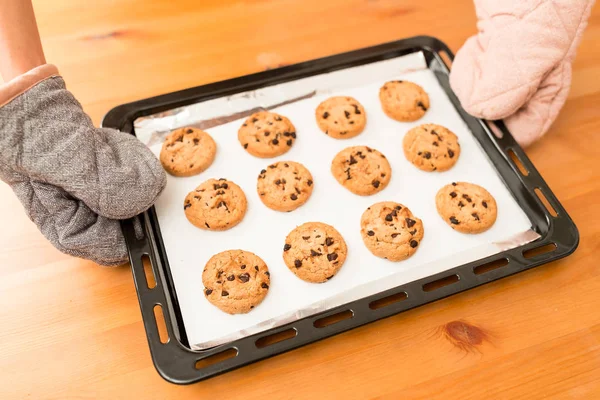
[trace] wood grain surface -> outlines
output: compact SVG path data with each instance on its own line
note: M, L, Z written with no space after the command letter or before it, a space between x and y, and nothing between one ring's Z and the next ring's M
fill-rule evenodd
M579 249L570 257L337 336L191 386L180 387L164 382L154 370L146 341L130 270L125 267L109 269L61 254L50 245L28 219L7 185L0 184L0 399L203 399L286 399L290 398L334 399L600 399L600 78L600 8L595 8L574 64L572 88L566 105L548 135L526 151L579 227L581 238ZM133 100L419 34L432 34L447 42L455 52L476 29L472 0L370 0L282 0L274 1L212 0L55 0L34 2L48 61L58 65L69 86L97 124L111 107Z

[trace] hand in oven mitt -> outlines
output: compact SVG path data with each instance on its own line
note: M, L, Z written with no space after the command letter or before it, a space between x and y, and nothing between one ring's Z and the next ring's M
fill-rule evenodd
M9 184L23 205L28 215L48 240L59 250L71 255L88 259L103 265L118 265L127 261L127 251L118 220L133 217L151 206L166 184L166 177L160 163L148 148L131 135L110 129L96 128L79 103L67 89L55 66L47 64L36 68L0 86L0 178Z
M557 116L567 97L571 81L571 65L591 11L594 0L475 0L479 34L468 39L456 55L449 81L465 110L476 117L492 120L503 119L511 133L521 145L526 146L538 139L547 131Z

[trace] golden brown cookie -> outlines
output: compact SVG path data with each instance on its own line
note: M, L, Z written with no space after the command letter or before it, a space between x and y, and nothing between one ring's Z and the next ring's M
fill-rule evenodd
M296 129L289 119L281 115L272 112L264 111L260 111L249 116L238 131L238 138L242 146L251 154L260 158L272 158L286 153L292 146L296 138Z
M400 261L408 258L416 252L424 235L424 230L422 222L419 218L415 217L407 207L401 204L393 202L381 202L373 205L364 212L361 218L361 235L366 247L376 256L387 259L391 261Z
M190 127L185 127L171 132L166 138L163 144L160 155L160 160L165 170L170 174L175 176L184 177L199 174L208 168L214 160L216 152L216 144L211 136L207 133L199 129Z
M487 190L480 186L471 183L461 182L457 182L445 186L440 189L436 196L436 207L439 214L446 223L455 230L464 233L480 233L485 231L491 227L495 222L497 217L497 205L495 199Z
M345 149L338 153L332 161L331 170L333 175L337 181L353 193L364 196L374 194L384 189L388 184L391 178L391 168L385 156L376 150L365 146L354 146Z
M456 162L460 155L460 146L458 142L458 138L453 132L442 126L434 124L424 124L411 129L407 132L403 140L403 146L405 158L418 168L424 171L445 171L450 169Z
M379 96L383 111L389 117L397 121L406 122L416 121L422 117L430 107L429 97L422 87L412 82L398 80L386 82L380 89Z
M347 246L341 234L332 226L318 222L308 222L296 228L287 235L285 242L283 256L284 262L293 273L301 279L308 282L319 283L329 280L337 273L344 263L347 255Z
M192 224L199 228L207 230L220 231L229 229L237 225L243 218L246 212L247 206L247 201L244 193L240 187L234 183L223 178L221 179L209 179L201 184L187 195L184 201L184 207L185 215Z
M315 113L318 126L323 132L336 139L345 139L354 137L361 133L364 129L366 124L366 113L363 106L357 100L352 97L346 96L336 96L327 99L319 104Z
M304 204L308 200L312 193L313 187L313 178L310 172L300 163L289 161L282 161L270 165L261 171L258 177L257 187L257 191L262 202L268 207L277 211L284 211L288 212L294 210Z
M267 294L270 284L270 274L267 266L263 260L253 253L241 250L229 250L217 254L211 257L203 270L202 279L204 287L204 293L208 301L226 313L233 314L246 313L261 303Z

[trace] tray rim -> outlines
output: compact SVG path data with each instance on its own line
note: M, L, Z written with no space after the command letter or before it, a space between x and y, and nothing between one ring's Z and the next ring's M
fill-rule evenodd
M187 342L172 280L168 268L154 207L134 219L122 221L122 229L127 242L131 265L147 337L154 365L161 376L168 381L177 384L189 384L345 331L534 267L569 255L578 247L579 233L574 223L521 148L501 121L488 122L471 117L461 107L448 84L440 82L461 116L473 132L479 132L478 140L490 148L488 155L503 180L519 204L525 203L524 211L538 212L533 226L543 236L534 242L366 297L296 321L205 350L195 351L186 346ZM199 86L117 106L106 114L101 125L133 134L133 123L136 118L217 97L297 79L302 77L396 57L415 51L423 51L430 62L442 67L440 74L447 74L449 70L439 53L445 53L451 61L455 57L445 43L431 36L417 36L284 67ZM256 340L291 329L297 333L295 337L261 348L256 347ZM236 356L200 369L195 368L196 362L229 350L236 349ZM314 321L348 310L352 311L352 317L323 328L315 328ZM162 307L169 341L161 343L154 316L154 308L157 304ZM402 292L408 294L405 300L374 310L368 307L372 302ZM507 265L480 275L473 273L474 267L503 258L509 260ZM459 281L430 292L423 291L423 285L456 274ZM147 288L142 255L149 256L156 283L153 289ZM523 252L554 243L555 250L527 259ZM536 187L540 189L558 215L553 218L533 191ZM513 151L530 174L523 176L509 159L507 151ZM509 174L513 174L514 186L527 189L516 193L506 180ZM493 135L489 123L494 123L502 133L502 139ZM138 239L135 225L143 227L144 238Z

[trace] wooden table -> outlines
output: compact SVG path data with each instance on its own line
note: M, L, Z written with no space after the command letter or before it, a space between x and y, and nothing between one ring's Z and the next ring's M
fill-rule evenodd
M108 269L58 253L37 231L6 184L0 188L0 399L125 398L183 398L254 399L282 398L365 399L369 398L480 399L600 399L600 118L600 8L595 8L574 65L572 90L563 111L547 136L526 151L580 228L581 247L568 258L381 321L195 385L180 387L162 381L152 365L129 268ZM473 1L345 0L276 1L210 0L100 0L89 2L74 0L38 1L35 6L48 60L58 65L69 86L97 123L112 106L137 99L419 34L440 36L455 52L476 29ZM487 333L487 340L461 335L473 345L458 348L439 329L452 321L462 321Z

